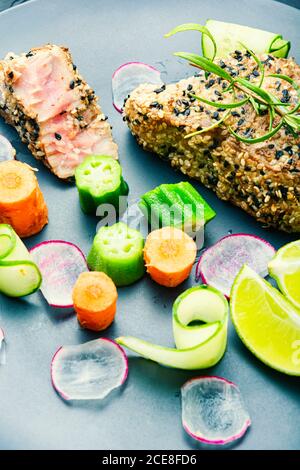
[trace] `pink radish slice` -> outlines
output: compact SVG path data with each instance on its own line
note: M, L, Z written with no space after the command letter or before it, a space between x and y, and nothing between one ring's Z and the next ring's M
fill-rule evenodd
M229 297L231 288L235 278L245 263L264 278L268 273L268 263L273 257L275 253L274 247L264 240L256 236L245 234L235 234L226 236L218 241L216 244L206 250L201 256L197 264L196 275L197 279L202 278L203 282L216 288Z
M41 289L42 293L49 305L55 308L64 308L69 309L73 308L72 295L72 289L79 275L83 272L88 270L86 260L81 250L75 245L66 241L56 240L51 240L40 243L30 250L33 261L37 264L42 274L42 282Z
M157 69L147 64L139 62L129 62L120 66L114 73L112 77L112 82L113 104L116 110L121 113L124 103L124 101L133 90L143 83L148 83L158 85L159 88L163 83L160 73Z
M6 362L5 345L5 337L4 332L1 327L0 330L0 365L4 365Z
M249 415L245 407L238 387L233 383L221 377L212 376L195 378L185 383L181 388L182 404L182 420L183 426L187 433L193 438L205 444L222 445L232 442L242 437L251 423Z
M117 388L125 382L128 374L128 363L127 358L122 348L113 341L105 338L101 338L80 345L66 346L62 346L55 354L52 360L51 367L51 377L53 386L62 398L68 401L73 400L100 400L107 396L112 390Z
M16 152L12 145L11 144L8 139L1 135L0 136L0 163L8 160L12 160L15 158Z

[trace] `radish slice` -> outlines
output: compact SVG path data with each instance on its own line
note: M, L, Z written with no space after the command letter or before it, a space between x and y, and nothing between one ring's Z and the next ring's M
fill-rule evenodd
M245 234L235 234L226 236L218 241L216 244L209 248L203 253L198 262L196 272L196 279L202 278L203 282L216 288L229 297L232 284L238 273L245 263L264 278L268 273L268 263L273 258L275 251L274 247L264 240L256 236Z
M116 110L121 113L124 103L124 101L133 90L143 83L149 83L158 85L159 88L163 83L160 72L150 65L140 62L129 62L120 66L114 73L112 77L112 82L113 104Z
M60 396L65 400L99 400L104 398L114 389L122 385L126 380L128 373L128 363L127 358L122 348L114 342L106 338L102 338L79 345L67 346L62 346L55 354L52 360L51 367L51 377L53 386Z
M193 438L203 443L215 445L225 445L242 437L251 423L249 415L244 404L238 387L233 383L221 377L212 376L195 378L185 383L181 388L182 404L182 420L183 426L187 433Z
M4 332L1 327L0 330L0 365L4 365L6 362L5 345L5 337Z
M43 279L41 287L42 294L50 305L55 308L73 309L72 290L74 285L79 275L83 272L88 271L86 260L81 250L75 245L66 241L56 240L42 242L29 250L34 261L38 266L42 274Z
M15 150L11 144L8 139L1 135L0 136L0 162L6 161L8 160L12 160L15 158L16 152Z

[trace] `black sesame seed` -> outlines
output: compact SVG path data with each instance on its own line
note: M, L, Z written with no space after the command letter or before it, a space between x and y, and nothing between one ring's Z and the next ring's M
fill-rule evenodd
M288 146L284 148L285 153L286 151L291 157L293 154L292 146Z
M265 171L264 170L260 170L260 175L264 176L265 175Z
M158 94L162 92L166 89L166 85L164 84L159 88L154 90L155 93Z
M223 60L221 60L219 61L219 65L223 70L226 66L226 65Z
M255 77L259 77L260 76L260 72L259 74L258 70L254 69L256 70L253 70L252 75Z
M190 91L193 89L192 83L191 85L190 83L187 87L187 90Z
M8 77L11 79L13 79L14 75L13 71L11 71L8 73Z
M201 131L203 129L202 126L198 126L196 130L199 131Z
M179 124L178 129L181 131L185 130L185 125L180 125Z
M283 156L284 152L280 150L277 150L275 154L275 158L278 159L279 159Z
M236 117L240 117L240 114L236 111L232 111L231 114L232 116Z
M183 113L185 116L189 116L190 114L190 109L188 108L187 107Z
M32 57L34 55L32 51L29 51L26 55L27 58Z
M206 85L205 86L206 89L208 89L212 87L215 83L215 80L214 79L210 79Z
M219 114L216 110L212 115L212 118L218 120L219 118Z
M238 126L242 126L244 124L245 120L246 119L243 118L239 119L239 120L237 124Z
M55 136L56 140L61 140L62 138L60 134L59 133L55 133Z
M70 89L74 89L75 85L75 81L73 80L72 80L69 85Z
M276 146L273 144L269 144L268 147L270 149L272 149Z

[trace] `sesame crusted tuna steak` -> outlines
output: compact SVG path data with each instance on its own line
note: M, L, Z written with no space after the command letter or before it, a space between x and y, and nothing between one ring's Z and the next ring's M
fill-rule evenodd
M101 110L94 92L79 74L67 48L51 45L47 45L39 48L32 49L26 54L19 55L9 54L4 60L0 61L0 113L8 123L15 127L23 141L37 159L41 159L58 178L66 179L73 176L76 166L89 154L105 154L117 158L117 146L113 141L110 126Z
M222 108L222 103L233 102L233 97L221 92L228 86L228 82L211 74L206 78L204 72L199 71L193 77L158 88L154 85L144 84L135 89L126 101L124 108L124 117L132 133L143 148L152 152L169 161L172 166L191 178L197 179L207 187L213 189L220 199L227 200L241 208L265 225L289 232L300 232L300 138L293 135L284 127L269 140L253 144L245 143L238 140L228 130L228 125L243 137L250 138L257 137L268 132L269 120L268 115L258 115L250 103L230 111L225 125L220 125L205 132L185 139L186 135L211 126L222 118L228 110ZM300 67L291 59L277 59L268 55L260 57L265 68L265 76L263 88L273 93L284 103L297 103L297 93L290 84L277 78L267 77L271 73L279 73L287 75L300 85ZM256 83L259 78L260 72L254 59L247 53L243 54L238 51L226 59L218 61L219 65L233 76L238 75ZM196 95L220 104L218 109L197 100L191 95ZM242 99L244 94L236 98ZM275 118L274 128L277 122Z

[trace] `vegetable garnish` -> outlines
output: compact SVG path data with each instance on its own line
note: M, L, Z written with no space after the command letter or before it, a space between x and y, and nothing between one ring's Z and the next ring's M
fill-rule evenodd
M218 289L228 297L233 283L238 273L244 264L247 264L259 274L264 277L268 275L268 264L275 253L275 249L266 241L256 236L247 234L233 234L220 239L217 243L206 250L199 259L196 270L196 279L202 278L203 282L208 284Z
M166 226L173 226L183 230L190 235L194 233L215 217L216 213L192 185L188 182L182 182L175 184L163 184L148 192L142 196L139 206L142 211L147 218L152 228L160 228Z
M130 93L141 84L146 83L157 84L158 88L163 87L163 82L159 71L152 66L139 62L130 62L122 65L115 71L112 77L112 82L113 104L116 110L121 113L123 108L124 102Z
M0 292L11 297L20 297L28 295L36 291L40 287L42 280L41 274L37 266L33 261L26 247L10 225L4 224L0 224Z
M5 348L5 335L3 330L0 326L0 365L4 365L6 361Z
M230 75L224 68L214 62L216 53L215 44L219 47L222 52L225 47L227 53L232 52L231 47L231 43L224 46L224 42L217 36L212 43L211 39L212 33L207 34L208 28L200 25L193 25L193 29L202 32L202 40L213 44L213 48L210 54L203 52L205 56L200 56L196 54L183 52L177 52L174 55L186 60L192 65L203 70L207 73L211 73L228 82L228 86L225 88L224 93L228 93L231 98L230 107L239 108L248 101L257 113L261 114L267 112L269 116L269 131L262 135L254 136L250 138L243 136L229 126L228 129L233 136L242 142L249 144L253 144L266 141L279 132L282 127L296 136L300 131L300 94L298 85L289 77L283 74L275 74L269 75L279 80L289 82L298 93L298 98L295 104L290 100L286 101L275 97L272 93L263 88L265 69L264 63L257 57L256 53L262 53L261 48L257 46L259 38L258 35L247 42L249 31L239 26L235 32L236 36L233 40L234 44L239 43L240 48L245 49L248 53L255 61L260 72L260 79L257 84L245 78ZM270 40L273 36L270 52L274 55L283 56L287 55L289 48L289 43L283 40L281 36L263 32ZM206 103L217 108L220 108L220 103L206 100L200 96L193 95L193 98ZM229 112L213 126L227 125L226 120L229 116ZM167 37L177 32L187 30L186 25L181 25L168 34ZM207 131L210 127L192 133L185 136L185 138L189 138ZM238 100L235 99L238 91L244 95ZM239 48L235 46L233 50ZM228 33L226 29L226 38ZM209 44L205 42L206 47ZM237 26L233 24L233 28Z
M109 156L101 155L94 155L86 158L75 170L75 176L76 184L79 194L80 205L84 213L95 214L98 207L102 204L110 204L119 212L120 196L127 196L129 191L128 186L122 176L122 169L120 165L116 160Z
M20 237L28 237L41 231L44 226L48 223L48 210L42 193L39 187L37 179L34 172L30 166L24 163L13 160L0 162L0 222L9 223L14 229Z
M89 268L94 271L103 271L112 279L117 286L123 286L132 284L143 276L145 271L143 256L144 239L140 232L129 227L125 224L120 222L108 227L101 227L95 237L90 251L87 258Z
M237 276L232 288L230 298L231 316L238 335L248 349L264 363L277 370L290 375L300 376L300 310L295 308L280 292L251 269L245 265Z
M60 396L67 401L92 400L100 400L104 398L113 390L121 386L126 380L128 373L128 363L127 358L122 348L114 342L106 338L101 338L80 345L66 346L62 346L55 354L52 360L51 367L51 377L53 386Z
M290 47L290 42L283 39L281 35L272 33L258 29L231 23L228 23L210 19L206 23L204 27L214 39L216 46L216 52L213 46L212 42L207 34L202 36L202 48L204 56L213 59L215 56L220 57L225 57L233 51L240 49L241 43L245 43L252 50L257 54L269 53L277 57L287 57Z
M275 256L269 263L268 267L270 275L275 279L281 291L294 306L300 310L300 240L297 240L286 245L279 249Z
M79 276L73 289L72 297L75 310L77 314L77 319L82 327L95 331L100 331L108 328L115 318L117 298L118 296L116 287L112 280L103 272L82 272Z
M122 345L147 359L157 362L162 365L174 368L190 370L206 368L215 365L222 357L225 351L227 339L228 304L225 298L220 292L213 288L208 286L198 286L189 289L180 295L176 300L173 306L173 331L175 343L177 349L160 346L140 339L128 336L116 339L117 342ZM203 322L201 325L191 324L198 321Z
M144 252L144 258L147 270L153 280L159 284L168 287L175 287L187 279L190 273L196 257L197 248L196 244L192 238L181 230L174 227L165 227L161 229L152 231L148 236L145 243Z
M0 162L6 161L8 160L12 160L15 158L16 152L14 148L11 144L8 139L1 135L0 136Z
M83 272L88 270L87 264L84 256L80 249L72 243L60 240L50 240L41 243L32 248L30 252L33 259L39 267L43 276L43 281L41 287L42 293L49 305L55 308L73 309L72 290L79 275Z
M251 421L238 387L233 383L221 377L212 376L210 377L200 377L192 379L185 383L181 388L182 406L182 424L187 433L193 438L205 444L218 445L223 445L228 444L242 437L251 424Z

